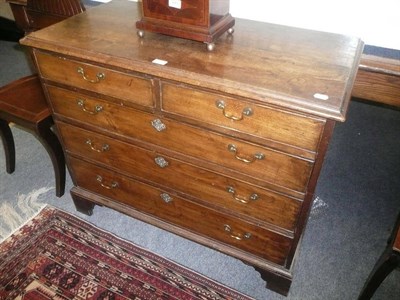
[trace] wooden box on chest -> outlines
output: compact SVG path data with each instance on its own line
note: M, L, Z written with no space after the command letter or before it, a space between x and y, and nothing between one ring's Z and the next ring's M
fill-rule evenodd
M229 13L229 8L230 0L142 0L142 17L140 21L137 21L136 26L139 30L138 34L144 37L144 31L150 31L174 36L203 42L207 43L211 48L216 39L226 32L232 33L235 20Z
M104 205L240 259L256 268L267 282L267 287L286 295L292 281L292 268L298 247L307 219L319 173L335 122L344 119L363 43L353 38L237 19L237 29L233 40L222 39L217 50L210 53L196 42L155 34L143 40L134 35L135 23L131 20L142 17L136 3L113 1L49 28L32 34L23 39L22 43L32 47L38 69L64 148L74 185L71 193L77 209L90 214L95 204ZM165 61L164 66L153 63L157 59Z

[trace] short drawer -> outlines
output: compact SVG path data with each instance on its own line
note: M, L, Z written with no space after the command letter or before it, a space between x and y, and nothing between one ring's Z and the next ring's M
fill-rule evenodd
M63 123L56 122L67 152L115 169L122 173L129 174L144 178L197 198L212 205L230 210L243 215L293 231L296 225L302 202L264 188L255 186L248 183L188 164L153 151L144 149L106 136Z
M243 132L253 136L272 140L311 151L316 151L318 146L322 131L325 124L325 120L318 118L313 118L302 115L265 107L251 103L241 99L237 99L214 93L200 90L191 87L162 82L162 109L167 112L222 127Z
M212 132L164 118L160 120L154 115L114 104L62 89L48 86L48 91L55 112L78 120L82 122L92 124L107 130L161 146L168 149L195 157L202 160L224 166L237 173L242 173L261 180L299 192L305 192L308 181L313 165L310 161L264 147L237 140L228 136Z
M149 107L154 106L152 90L152 83L150 79L132 75L85 63L51 55L36 51L35 56L38 62L39 72L43 78L65 84L121 99L136 104Z
M280 265L284 264L292 243L292 239L269 230L230 216L222 212L214 210L171 194L121 175L74 158L68 158L78 186L127 205L145 213L150 214L170 223L241 249Z

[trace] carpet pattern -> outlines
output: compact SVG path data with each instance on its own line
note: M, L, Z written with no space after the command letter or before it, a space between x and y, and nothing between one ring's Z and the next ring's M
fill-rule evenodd
M12 201L7 201L3 199L0 199L0 242L7 238L12 232L16 230L27 221L32 217L36 215L45 205L39 198L42 195L53 189L53 188L42 187L44 188L36 189L25 195L20 193L18 194L16 199Z
M0 299L133 299L137 300L158 299L232 299L248 300L252 299L218 283L179 265L145 250L129 242L125 241L78 218L53 207L47 206L36 216L14 233L0 245Z

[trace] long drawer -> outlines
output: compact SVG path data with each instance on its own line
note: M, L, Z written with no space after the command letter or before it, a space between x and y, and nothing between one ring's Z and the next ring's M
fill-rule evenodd
M228 215L184 199L121 175L74 158L69 157L70 166L79 187L126 204L140 211L150 214L173 224L241 249L280 265L284 264L292 243L292 239L239 219L235 219Z
M204 91L188 86L162 82L161 86L162 104L162 109L167 112L183 116L209 124L239 131L264 139L269 139L315 152L318 146L323 128L325 124L325 120L283 111L262 106L240 99L229 97L208 91Z
M141 178L146 178L161 185L169 187L195 197L216 206L275 225L291 231L295 228L302 202L275 192L204 169L183 162L153 151L144 149L100 134L89 131L61 122L56 122L67 152L96 162L126 174L132 174Z
M98 66L51 55L41 52L35 50L35 55L38 65L40 74L44 79L58 82L64 84L111 96L144 106L153 107L154 105L152 89L152 83L150 79L136 75L119 72Z
M296 157L258 145L242 141L226 136L201 129L165 118L160 119L151 114L142 112L98 99L52 86L47 86L55 113L78 120L83 123L91 124L106 130L161 146L165 148L223 166L235 172L243 173L255 178L280 186L300 192L304 192L313 166L311 161Z

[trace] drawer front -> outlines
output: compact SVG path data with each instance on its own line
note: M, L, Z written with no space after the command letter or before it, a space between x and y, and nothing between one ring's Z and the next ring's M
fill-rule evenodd
M304 193L313 166L311 162L260 146L243 142L224 136L166 119L157 119L154 115L141 112L131 109L88 97L84 95L53 87L47 87L55 112L78 120L82 122L89 123L111 131L142 140L151 143L210 162L226 167L235 172L243 173L255 178L280 186ZM96 107L101 107L101 111L95 114ZM84 101L83 105L78 105L79 101ZM154 121L160 121L156 125Z
M150 79L140 77L115 71L105 68L89 64L51 55L36 51L35 56L38 63L40 75L45 79L50 80L95 92L110 96L119 98L139 105L151 107L154 105L152 90L152 83Z
M189 230L220 241L269 260L278 264L283 265L288 254L292 240L286 237L238 219L232 218L228 215L216 211L190 201L185 200L174 195L170 195L158 189L128 178L119 174L73 158L68 158L78 186L128 205L142 212L148 213L161 219Z
M301 208L301 201L290 198L274 192L203 169L194 166L148 150L70 125L60 122L56 123L67 151L74 154L113 168L125 174L133 174L138 177L145 178L157 183L193 196L214 205L279 226L288 230L293 231L296 225L298 215ZM161 158L165 160L166 166L160 166ZM157 164L155 158L159 158Z
M162 85L162 109L167 112L183 116L209 124L240 131L244 133L266 139L277 141L281 143L290 145L316 152L325 121L321 119L307 117L267 108L237 99L230 98L217 94L198 90L188 87L175 85L163 82Z

